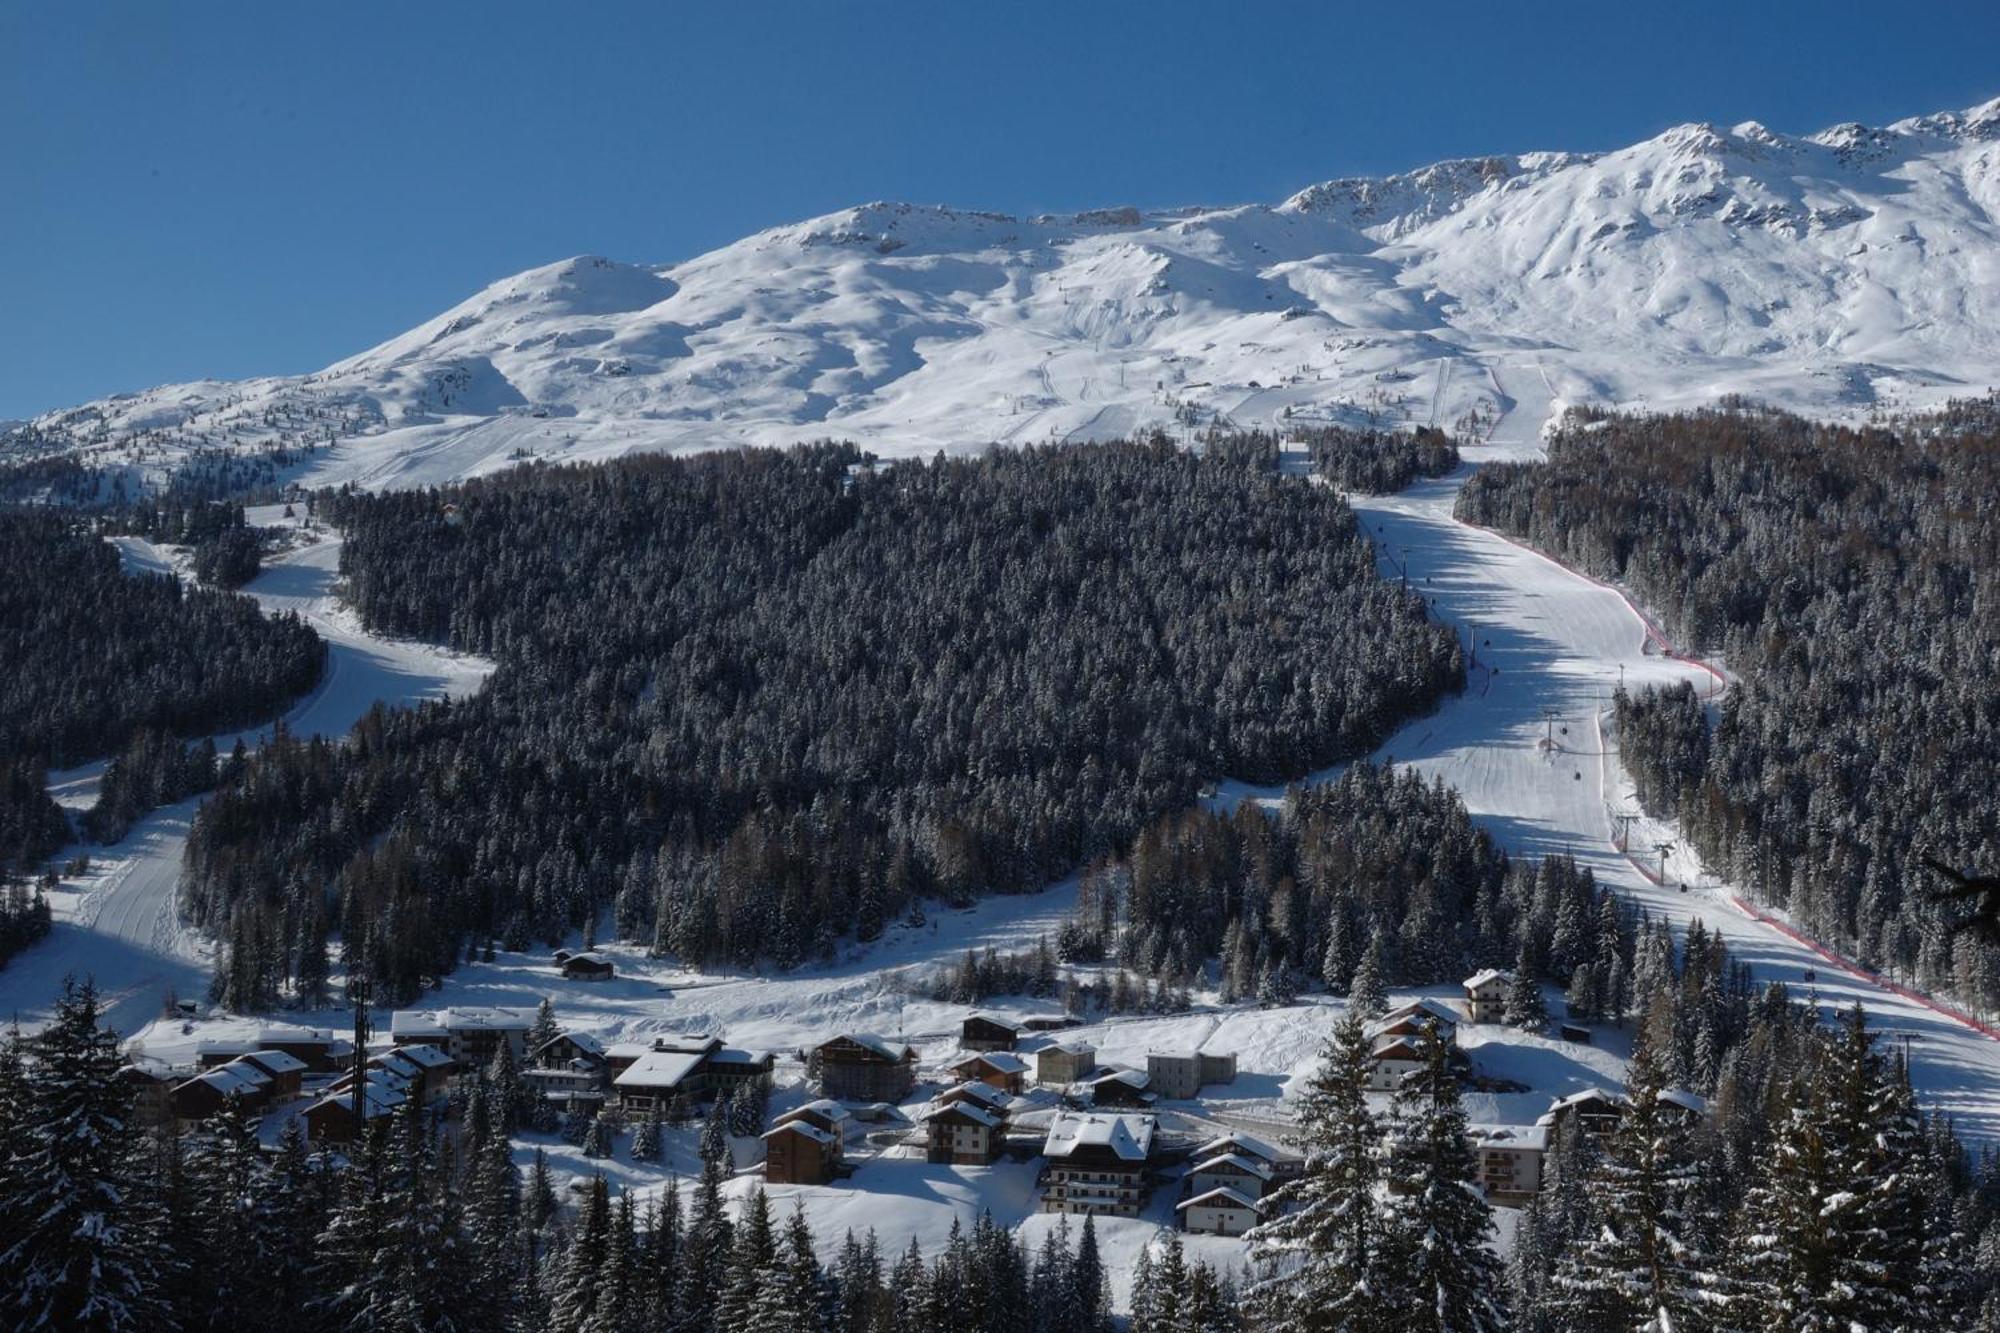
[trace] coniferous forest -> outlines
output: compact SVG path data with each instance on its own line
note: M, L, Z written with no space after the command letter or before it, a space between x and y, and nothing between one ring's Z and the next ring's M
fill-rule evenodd
M1195 457L1159 440L873 468L852 448L832 445L521 471L436 492L328 496L319 511L343 531L346 589L370 626L492 655L500 669L475 699L370 716L345 746L280 739L202 809L189 844L185 890L190 915L253 956L225 970L225 1000L256 1006L286 992L302 946L333 925L371 960L386 995L408 998L479 943L551 941L587 923L695 962L804 961L850 931L869 939L923 896L961 904L980 892L1026 890L1123 846L1151 820L1189 805L1205 775L1277 780L1365 752L1462 681L1460 646L1415 597L1384 583L1350 512L1331 492L1279 481L1255 455Z
M122 573L118 552L72 511L0 510L0 646L0 829L0 868L30 866L60 847L69 835L61 814L43 792L45 769L72 765L134 747L160 757L181 738L264 721L318 681L325 647L311 629L294 617L265 618L249 599L225 592L185 587L175 578ZM147 784L133 781L100 829L120 832ZM187 766L176 759L163 763L182 772L173 782L154 782L149 804L200 789L184 785ZM141 763L135 755L125 763L128 776L136 776Z
M1542 463L1486 467L1465 485L1460 516L1509 531L1599 577L1621 579L1693 650L1720 655L1740 682L1723 696L1714 719L1687 693L1619 701L1621 749L1650 811L1673 815L1711 866L1871 966L1952 992L1990 1011L2000 1005L2000 956L1972 932L1951 933L1967 910L1925 898L1939 883L1920 863L1924 856L1987 875L2000 864L2000 434L1989 405L1971 405L1891 428L1848 429L1759 410L1733 409L1666 417L1595 416L1571 422Z

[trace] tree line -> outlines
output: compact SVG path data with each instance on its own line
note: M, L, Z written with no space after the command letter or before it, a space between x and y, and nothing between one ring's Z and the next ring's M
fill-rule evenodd
M870 938L925 897L962 905L980 892L1028 890L1122 846L1153 818L1191 803L1205 774L1273 781L1363 753L1463 681L1460 646L1415 597L1378 579L1371 548L1339 498L1228 457L1197 458L1160 439L873 467L852 447L828 445L518 471L437 491L323 496L320 512L345 532L341 568L354 604L374 629L443 640L499 661L488 688L471 700L370 715L347 746L273 743L197 817L184 880L188 913L203 925L252 940L267 992L289 988L299 940L329 913L378 967L385 995L407 998L472 948L556 940L591 923L695 963L794 963L825 954L843 933Z
M1620 750L1649 810L1674 816L1710 867L1865 963L1991 1009L2000 1006L2000 955L1923 892L1938 883L1919 863L1924 856L1990 874L2000 859L2000 501L2000 430L1991 404L1971 403L1915 421L1851 429L1745 407L1661 417L1595 415L1575 420L1551 443L1546 463L1489 465L1467 482L1460 516L1513 533L1598 577L1620 579L1660 615L1679 641L1723 657L1740 682L1723 697L1712 722L1685 690L1619 703Z

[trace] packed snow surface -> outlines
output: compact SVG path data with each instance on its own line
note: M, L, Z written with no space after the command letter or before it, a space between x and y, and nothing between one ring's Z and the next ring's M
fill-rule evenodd
M1325 181L1279 204L1025 217L876 202L768 231L664 268L579 256L504 279L413 330L310 375L168 386L49 413L0 440L0 458L61 450L158 480L198 447L251 452L279 440L315 448L288 470L302 481L403 487L447 481L533 458L582 458L840 436L892 455L1069 438L1101 438L1179 422L1390 421L1448 425L1468 410L1509 406L1491 371L1531 353L1570 401L1654 408L1707 403L1731 391L1824 417L1927 404L1993 384L2000 359L2000 99L1966 111L1795 137L1757 126L1684 125L1617 152L1524 154L1441 163L1398 177Z

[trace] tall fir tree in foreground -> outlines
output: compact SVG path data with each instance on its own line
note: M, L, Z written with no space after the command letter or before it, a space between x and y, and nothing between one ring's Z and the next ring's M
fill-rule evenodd
M1585 1180L1587 1225L1571 1236L1560 1256L1546 1296L1558 1327L1630 1329L1653 1333L1696 1333L1709 1327L1722 1299L1714 1278L1717 1266L1700 1215L1698 1175L1680 1108L1661 1099L1665 1081L1655 1052L1642 1042L1628 1069L1629 1108Z
M148 1185L140 1142L131 1128L129 1092L116 1074L121 1064L115 1035L101 1027L95 986L67 980L48 1026L27 1044L33 1059L32 1092L17 1111L0 1205L10 1243L0 1255L0 1307L8 1327L81 1333L168 1330L178 1325L164 1295L170 1258L159 1233L160 1219L143 1206Z
M1250 1293L1251 1309L1260 1327L1285 1333L1337 1329L1360 1333L1384 1327L1385 1297L1381 1287L1381 1217L1375 1189L1381 1174L1381 1129L1365 1098L1369 1044L1360 1015L1351 1010L1321 1049L1319 1065L1307 1083L1298 1105L1299 1142L1306 1152L1305 1174L1274 1192L1272 1218L1248 1234L1261 1277Z
M1507 1328L1499 1261L1488 1247L1493 1231L1492 1218L1475 1182L1474 1161L1449 1046L1433 1021L1426 1021L1416 1038L1424 1063L1407 1077L1393 1100L1388 1178L1390 1187L1389 1222L1384 1244L1386 1301L1398 1329L1410 1333L1494 1333Z

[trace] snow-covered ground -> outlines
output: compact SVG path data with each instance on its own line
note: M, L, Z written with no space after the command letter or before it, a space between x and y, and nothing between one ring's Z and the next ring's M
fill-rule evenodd
M178 921L176 894L185 841L198 799L150 813L115 845L80 844L57 855L57 865L82 852L90 858L89 872L65 879L51 900L57 918L51 937L0 968L0 1011L32 1029L45 1015L65 976L93 977L101 990L108 1024L122 1032L137 1029L159 1013L165 996L204 1001L214 946ZM419 643L369 635L335 596L339 538L323 532L300 534L301 544L274 558L246 589L268 613L293 612L306 619L328 644L328 662L319 684L284 713L284 723L295 735L341 737L378 701L397 704L470 694L493 668L490 662ZM101 761L51 775L50 790L64 807L78 811L91 805L105 763ZM188 573L185 555L133 537L118 542L128 571ZM226 754L239 739L253 749L270 735L269 725L215 736L217 749ZM251 511L250 521L269 526L283 522L276 508Z

